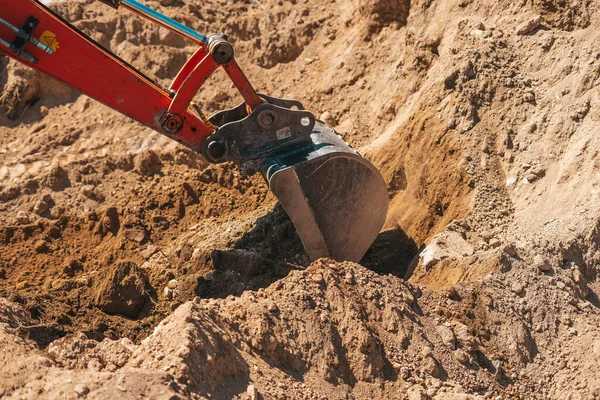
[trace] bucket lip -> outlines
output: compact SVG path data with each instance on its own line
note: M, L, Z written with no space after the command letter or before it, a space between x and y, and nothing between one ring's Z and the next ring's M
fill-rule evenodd
M303 164L312 164L312 163L332 160L338 158L346 158L356 160L370 169L383 179L378 169L368 160L354 151L350 152L338 150L316 155L313 157L293 163L282 163L282 158L286 156L281 154L266 158L262 163L263 167L261 169L266 180L270 183L271 179L279 172ZM289 156L293 157L295 154Z

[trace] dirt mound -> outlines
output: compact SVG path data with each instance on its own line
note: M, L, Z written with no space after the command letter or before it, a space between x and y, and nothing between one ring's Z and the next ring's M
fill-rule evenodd
M0 177L0 330L1 352L0 397L99 398L133 397L176 398L393 398L405 399L598 398L600 386L596 370L599 361L599 278L598 190L596 125L600 118L597 59L599 8L593 1L523 2L479 0L427 1L343 0L339 2L197 1L147 3L204 33L222 30L229 34L245 72L261 93L298 100L328 122L380 169L388 185L391 204L386 226L360 265L321 260L310 265L290 221L260 178L244 179L233 165L208 165L201 157L119 114L5 58L1 58ZM51 7L84 32L166 86L196 48L179 37L126 13L85 0L56 3ZM238 103L240 99L223 73L218 73L195 98L207 114Z
M114 269L107 269L101 272L98 276L98 281L95 285L96 289L95 305L104 312L111 315L118 314L122 314L131 318L135 318L141 310L146 300L146 278L135 263L129 262L120 262L115 265Z

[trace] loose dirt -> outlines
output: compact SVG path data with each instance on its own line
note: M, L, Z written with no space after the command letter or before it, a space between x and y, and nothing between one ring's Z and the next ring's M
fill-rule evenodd
M235 47L238 61L260 93L297 100L330 124L381 171L389 187L390 209L384 229L360 264L319 260L310 264L291 222L259 176L244 180L234 165L209 165L198 155L73 90L3 57L0 63L0 398L33 398L404 399L600 399L600 267L598 141L596 131L600 116L599 6L588 0L566 2L465 0L437 1L338 0L331 2L148 0L146 4L202 32L226 31ZM179 37L123 11L118 12L91 0L53 3L52 8L82 31L166 86L196 48ZM224 73L218 73L195 98L207 115L241 101Z

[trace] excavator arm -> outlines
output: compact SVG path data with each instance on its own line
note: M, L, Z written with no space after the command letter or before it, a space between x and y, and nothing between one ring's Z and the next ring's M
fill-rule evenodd
M64 83L155 130L162 133L199 152L205 140L215 129L201 114L190 107L193 98L207 78L218 68L222 66L231 78L250 107L255 107L263 103L239 68L234 58L231 46L219 34L208 37L189 34L185 37L194 38L201 46L180 71L170 88L165 88L92 40L39 2L32 0L2 0L0 35L4 42L0 49L5 54ZM136 2L124 0L123 5L134 4L139 13L149 9ZM173 21L171 29L175 30L178 24ZM122 2L109 2L116 7ZM15 37L12 43L4 38ZM163 26L169 27L165 19Z
M213 163L233 161L239 163L242 175L262 174L292 220L311 260L323 257L359 261L375 239L385 220L387 209L387 190L382 178L376 168L356 152L334 131L318 120L297 101L278 99L257 93L236 62L233 49L224 34L205 36L133 0L100 0L115 9L125 8L170 30L199 45L198 49L179 72L169 88L164 87L91 39L36 0L0 0L0 52L52 77L194 150ZM203 84L219 68L223 68L244 99L241 105L206 118L192 100Z

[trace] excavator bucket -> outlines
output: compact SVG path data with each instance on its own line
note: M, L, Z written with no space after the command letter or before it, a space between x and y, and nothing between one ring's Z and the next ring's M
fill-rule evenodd
M376 168L356 152L334 131L320 121L316 121L311 134L311 142L307 145L270 156L265 159L262 169L271 189L288 214L296 229L311 261L323 257L329 257L336 260L360 261L379 233L385 221L388 205L388 196L385 182Z

